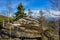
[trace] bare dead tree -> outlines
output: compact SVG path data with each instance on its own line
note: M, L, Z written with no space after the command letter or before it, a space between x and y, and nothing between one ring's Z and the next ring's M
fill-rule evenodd
M44 14L42 10L39 11L40 16L39 17L40 26L42 33L41 35L43 40L44 36L48 37L44 34L45 32L43 31L45 31L47 26L46 23L44 15L43 17Z
M8 23L10 23L10 21L9 17L11 17L12 7L12 5L10 1L7 1L7 5L6 6L8 10L7 12L8 16ZM10 40L11 38L11 31L12 31L10 26Z
M60 11L60 0L50 0L50 4L51 2L52 9Z
M51 5L52 9L59 11L60 11L60 0L50 0ZM58 31L58 35L59 33L59 27L60 29L59 22L57 20L55 23ZM58 16L60 17L60 13L59 15L53 14L51 15Z
M9 17L11 17L12 9L12 5L10 1L7 1L7 6L6 4L7 9L8 21L9 22L10 21Z
M32 17L32 13L34 13L29 9L28 8L28 13L29 17Z
M52 9L59 11L60 11L60 0L50 0L51 5ZM59 16L60 18L60 15L57 15L52 13L52 15L57 16Z

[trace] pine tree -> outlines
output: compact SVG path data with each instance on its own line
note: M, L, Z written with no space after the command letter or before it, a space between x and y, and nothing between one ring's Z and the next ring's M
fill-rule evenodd
M21 2L18 6L17 10L18 8L18 10L15 14L16 19L14 20L17 20L24 17L25 13L24 15L24 10L25 10Z

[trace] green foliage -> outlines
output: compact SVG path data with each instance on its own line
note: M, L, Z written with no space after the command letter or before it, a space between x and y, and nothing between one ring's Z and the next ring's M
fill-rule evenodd
M47 36L48 40L54 40L55 38L54 37L55 29L53 29L53 28L49 26L45 31L44 29L44 34L46 38Z
M21 2L18 6L17 10L18 8L18 10L15 14L16 19L14 20L17 20L24 17L25 13L24 15L24 10L25 10Z
M8 22L8 17L6 16L4 16L0 15L0 24L2 27L3 21L4 20L6 22ZM13 22L14 18L9 17L9 19L10 22Z

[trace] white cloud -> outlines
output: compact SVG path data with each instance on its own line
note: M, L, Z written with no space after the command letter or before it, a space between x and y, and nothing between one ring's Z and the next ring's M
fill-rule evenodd
M50 12L54 15L59 16L60 15L60 11L56 11L52 10Z
M57 17L56 18L60 17L60 11L51 10L50 9L48 13L47 10L43 10L45 16L48 17L55 17L53 18ZM33 12L33 16L39 16L39 11L41 10L30 10ZM24 12L28 14L28 11L27 10ZM50 12L50 13L49 14L49 12ZM53 16L53 14L54 14L54 15Z
M30 10L34 13L32 15L34 18L38 16L39 10ZM28 16L28 10L27 10L24 12L27 13Z
M30 10L34 13L39 13L39 10ZM28 13L28 10L26 10L25 13Z
M55 17L53 18L57 17L56 18L60 17L60 11L51 10L50 9L48 13L46 10L46 14L51 16L48 17Z

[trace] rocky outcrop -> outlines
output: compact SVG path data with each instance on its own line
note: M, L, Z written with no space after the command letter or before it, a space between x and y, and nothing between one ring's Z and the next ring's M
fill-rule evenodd
M22 18L18 20L13 23L7 23L4 28L5 29L2 29L3 34L7 35L9 37L31 37L29 38L37 37L41 37L41 29L43 29L39 26L39 22L36 20L32 18L26 17L24 18Z

